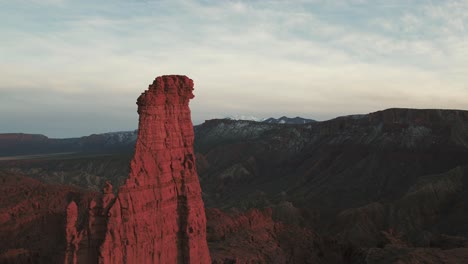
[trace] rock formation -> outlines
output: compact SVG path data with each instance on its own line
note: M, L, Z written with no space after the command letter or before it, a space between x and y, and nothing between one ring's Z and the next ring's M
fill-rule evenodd
M71 186L56 184L46 184L18 173L10 173L0 170L0 264L64 263L64 251L68 251L69 263L73 262L75 256L73 253L82 248L81 239L84 232L77 232L76 223L79 217L77 207L85 208L91 199L96 196L96 193ZM64 248L69 240L68 248ZM71 201L76 201L67 205Z
M163 76L157 78L138 99L139 129L135 152L130 168L130 174L123 186L119 189L118 194L114 196L111 183L106 182L102 196L90 203L88 219L88 230L81 233L75 229L77 221L77 211L75 203L70 204L67 210L67 253L65 259L66 263L91 263L95 261L100 264L121 263L211 263L206 238L206 219L200 186L195 166L195 156L193 150L194 133L190 115L189 100L193 98L193 81L185 76ZM98 246L98 252L94 251Z
M207 235L212 263L468 263L468 111L441 110L391 109L370 114L341 117L332 120L301 125L284 125L232 120L212 120L195 127L197 167L204 193L204 202L213 208L207 210ZM184 103L192 95L178 91L189 81L182 77L166 78L156 81L140 99L141 129L131 172L127 169L131 156L127 152L106 156L83 154L43 159L33 157L0 161L0 263L30 264L35 263L144 263L209 262L204 235L205 228L199 189L192 163L191 131L183 119L188 117ZM29 146L35 150L42 138L6 135L4 143L0 142L0 157L3 145L13 147L6 155L17 155L16 147ZM86 188L100 186L108 179L100 196L89 190L55 183L79 185ZM104 137L100 141L89 139L70 139L76 146L86 142L110 142ZM51 149L68 152L75 150L60 147ZM176 89L163 89L168 85Z
M129 178L119 190L118 195L109 209L107 231L100 252L100 263L211 263L206 240L206 219L199 181L195 167L193 148L194 135L189 106L189 100L193 98L193 81L185 76L163 76L157 78L145 93L138 98L139 127L138 138Z

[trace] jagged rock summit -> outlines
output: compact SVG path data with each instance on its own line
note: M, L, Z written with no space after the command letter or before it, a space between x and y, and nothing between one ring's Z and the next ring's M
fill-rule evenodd
M77 217L67 216L73 222L67 224L67 232L68 248L66 258L67 263L92 263L96 255L96 262L104 264L119 263L211 263L206 237L206 219L200 186L195 166L195 156L193 150L194 134L189 106L189 100L193 98L193 81L185 76L169 75L158 77L138 99L139 127L135 152L131 165L130 174L124 185L120 187L116 196L112 192L112 186L107 182L102 196L90 206L88 241L91 241L84 253L79 251L80 246L76 239L81 240L80 232L73 230L73 224ZM76 214L75 207L72 203L68 211ZM97 254L92 251L96 244L99 248Z

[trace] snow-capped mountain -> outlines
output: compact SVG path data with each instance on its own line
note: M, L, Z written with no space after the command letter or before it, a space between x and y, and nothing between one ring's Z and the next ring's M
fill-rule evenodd
M138 133L138 130L135 130L131 131L127 131L109 132L107 133L97 134L105 138L106 144L132 144L136 141Z
M304 124L308 123L317 122L315 121L316 120L299 117L290 118L285 116L283 116L279 118L259 118L254 116L242 115L237 115L233 116L227 117L224 119L235 120L240 120L249 121L262 122L272 124Z
M259 118L254 116L242 115L233 115L235 116L230 116L225 118L225 119L234 120L240 120L251 121L262 122L266 119L264 118Z
M277 119L275 118L269 118L265 120L261 121L263 122L273 124L304 124L309 123L316 122L316 121L312 119L308 119L300 117L289 118L289 117L284 116Z

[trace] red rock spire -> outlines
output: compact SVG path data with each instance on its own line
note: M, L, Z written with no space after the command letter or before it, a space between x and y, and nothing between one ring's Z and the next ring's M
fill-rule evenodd
M193 98L193 81L185 76L169 75L158 77L138 99L139 129L134 157L131 163L131 172L125 184L121 186L115 199L104 202L103 208L107 212L107 227L99 253L99 263L207 263L211 263L206 240L206 221L200 186L195 166L195 156L193 150L194 135L189 106L189 100Z

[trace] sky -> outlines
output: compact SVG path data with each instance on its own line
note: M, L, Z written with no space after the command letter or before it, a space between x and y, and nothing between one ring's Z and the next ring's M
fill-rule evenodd
M179 74L190 76L195 82L195 97L190 104L194 125L208 119L239 115L265 117L296 116L324 120L343 115L367 113L393 107L468 109L468 0L299 0L295 1L121 0L0 0L0 133L17 132L44 134L50 137L73 137L105 132L132 130L137 127L136 99L158 75Z

